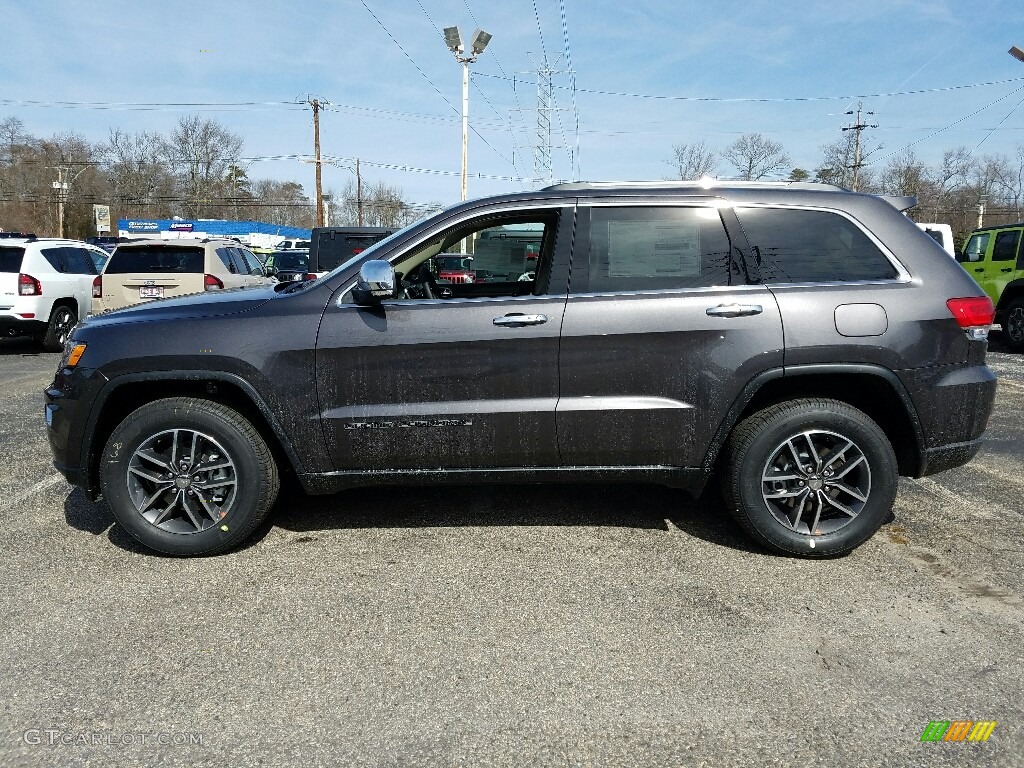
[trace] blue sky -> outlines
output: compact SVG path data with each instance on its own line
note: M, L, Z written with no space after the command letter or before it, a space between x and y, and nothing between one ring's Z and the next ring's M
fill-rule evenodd
M563 71L571 61L577 91L569 74L555 75L554 177L572 178L578 116L578 177L587 180L667 178L673 143L700 141L722 149L743 133L759 132L784 144L795 166L814 169L823 144L837 140L860 96L880 127L865 132L866 141L884 146L880 159L911 144L920 159L934 163L945 149L963 145L979 154L1014 154L1024 138L1024 64L1006 54L1010 45L1024 46L1024 4L1020 0L692 1L633 0L351 0L259 3L216 0L157 3L55 0L44 5L0 0L6 40L0 58L0 118L18 116L37 137L72 130L92 141L104 140L109 129L169 132L181 114L196 112L214 118L244 138L246 157L310 156L313 145L312 113L297 102L312 94L332 103L320 121L324 156L361 160L364 179L398 185L410 202L453 202L459 197L461 70L440 36L440 28L458 24L466 37L477 25L494 34L490 45L472 69L469 195L473 196L532 187L532 177L536 122L536 67L544 53ZM313 193L313 166L296 159L250 161L249 176L297 180ZM342 167L325 166L324 186L339 192L353 175Z

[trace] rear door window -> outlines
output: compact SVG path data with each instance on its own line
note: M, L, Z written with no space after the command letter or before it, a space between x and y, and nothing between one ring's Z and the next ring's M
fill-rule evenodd
M244 265L243 273L251 275L263 275L263 271L257 258L251 253L245 249L236 247L235 251L238 257Z
M87 275L94 275L98 274L95 263L89 250L77 247L64 247L64 258L65 272L72 274Z
M796 209L737 207L735 211L744 231L765 283L810 283L891 280L898 277L898 271L871 239L852 221L834 212Z
M731 245L718 210L710 207L594 207L591 211L589 262L584 271L573 270L570 293L593 293L688 289L731 285L730 262Z
M64 248L59 247L47 248L41 249L41 254L55 272L62 273L66 272L64 258Z
M106 274L149 273L195 273L200 274L204 272L204 253L201 248L163 247L129 248L123 246L118 248L112 256L105 271Z
M992 261L1011 261L1016 259L1021 230L1008 230L998 232L994 243Z
M21 267L24 254L24 248L16 247L2 247L0 250L0 273L20 273Z

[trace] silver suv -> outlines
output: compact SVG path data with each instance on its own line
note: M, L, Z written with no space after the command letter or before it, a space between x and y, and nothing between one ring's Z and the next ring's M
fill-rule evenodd
M92 284L98 272L95 266L108 256L103 250L76 240L28 237L0 239L0 335L30 335L48 351L60 351L73 326L90 311Z

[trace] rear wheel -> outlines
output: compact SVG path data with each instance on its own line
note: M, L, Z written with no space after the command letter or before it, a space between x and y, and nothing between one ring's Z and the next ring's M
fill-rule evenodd
M66 305L58 305L53 308L45 331L38 339L45 351L62 351L67 340L78 321L77 315L73 308Z
M1009 349L1014 352L1024 352L1024 299L1018 299L1011 303L1006 312L1003 328L1005 341Z
M171 398L152 402L131 413L111 434L101 459L101 487L114 515L124 529L147 547L169 554L183 556L214 554L230 549L249 537L267 515L279 490L278 468L266 443L256 429L239 413L221 404L194 398Z
M734 430L727 447L723 492L729 509L738 522L756 541L779 553L807 557L829 557L849 552L871 537L890 513L897 489L898 469L895 454L883 431L866 414L840 401L819 399L794 400L772 406L750 416Z

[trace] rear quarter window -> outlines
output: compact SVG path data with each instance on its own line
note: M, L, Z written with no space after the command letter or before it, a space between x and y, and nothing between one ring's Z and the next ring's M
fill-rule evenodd
M761 273L762 281L766 283L839 282L890 280L898 277L898 271L869 237L853 222L837 213L811 210L763 208L737 208L736 212Z
M24 254L24 248L16 247L2 247L0 250L0 273L20 273L21 267Z
M199 274L204 272L204 251L200 248L156 247L152 248L129 248L119 247L111 257L104 274L149 273L195 273Z

